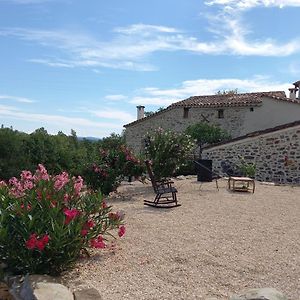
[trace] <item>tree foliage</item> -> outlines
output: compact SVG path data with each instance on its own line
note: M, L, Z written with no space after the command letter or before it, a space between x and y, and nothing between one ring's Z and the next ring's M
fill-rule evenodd
M191 125L186 129L186 133L190 135L193 139L195 139L197 144L199 147L199 156L201 157L202 150L205 145L217 143L222 141L230 139L230 135L226 131L215 125L211 125L208 123L204 122L201 122Z
M221 91L222 90L217 91L216 95L236 95L238 93L238 89L237 88L235 89L227 90L223 90Z
M119 135L114 133L107 137L100 140L79 139L73 129L69 135L60 132L56 135L51 135L43 128L39 128L32 133L28 134L9 128L4 128L3 125L0 129L0 180L7 180L12 177L17 176L21 171L25 169L33 172L38 164L43 164L51 174L59 173L65 170L73 176L83 175L89 167L99 159L99 149L117 149L125 144L123 135Z
M160 107L155 111L147 111L144 113L145 117L151 116L152 115L165 109L164 107Z

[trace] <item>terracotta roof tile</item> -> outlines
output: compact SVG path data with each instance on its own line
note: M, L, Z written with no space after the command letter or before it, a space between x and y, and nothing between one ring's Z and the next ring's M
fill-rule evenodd
M199 96L193 96L187 99L171 104L170 107L227 107L244 106L259 105L262 101L263 96L267 97L271 97L286 98L285 93L280 91L278 92L268 92L254 93L232 94L219 95Z
M123 126L125 128L151 118L165 112L166 111L178 107L194 107L213 108L232 107L255 106L262 104L262 97L266 97L281 101L285 101L293 103L300 103L299 101L287 98L284 91L275 91L273 92L245 93L239 94L212 95L204 96L193 96L188 98L184 100L179 101L172 104L165 109L155 113L149 116L132 122Z

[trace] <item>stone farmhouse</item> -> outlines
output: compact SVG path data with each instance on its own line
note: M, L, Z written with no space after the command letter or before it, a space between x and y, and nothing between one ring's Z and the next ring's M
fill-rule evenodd
M252 132L260 131L300 120L300 81L294 82L294 87L290 89L289 97L282 91L217 95L201 96L193 96L187 99L173 103L166 108L147 117L144 116L144 106L137 106L137 120L125 125L125 136L127 145L133 149L136 154L143 150L145 136L154 129L159 127L180 132L184 131L189 125L200 122L205 121L219 126L231 134L232 138L240 137L248 134Z

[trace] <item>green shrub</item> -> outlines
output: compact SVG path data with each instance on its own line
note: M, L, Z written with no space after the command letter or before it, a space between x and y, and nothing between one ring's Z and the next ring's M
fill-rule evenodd
M119 229L119 236L124 235L123 217L122 213L113 213L110 206L107 206L100 194L82 190L84 182L80 176L71 178L64 172L56 176L49 176L46 170L41 164L33 176L29 171L22 171L20 179L11 178L7 184L3 180L0 184L0 262L7 265L7 269L15 274L36 273L58 274L72 265L89 247L100 248L105 248L110 240L106 237L113 237L110 231Z
M192 139L189 135L176 133L169 130L164 130L160 128L148 135L146 139L145 151L146 157L152 161L153 173L157 180L162 180L173 175L174 175L175 171L185 164L187 161L187 157L195 146Z
M240 163L239 166L238 166L243 176L244 176L248 177L253 178L255 177L256 169L256 165L253 163L248 163L242 158Z

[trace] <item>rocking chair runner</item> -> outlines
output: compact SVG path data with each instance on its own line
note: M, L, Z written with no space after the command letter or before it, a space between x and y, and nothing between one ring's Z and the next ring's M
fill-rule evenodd
M153 188L156 195L154 201L152 201L144 200L144 205L149 205L149 206L165 208L170 208L180 206L177 201L177 189L171 185L175 182L170 181L166 182L164 182L156 181L152 171L151 165L149 160L146 160L145 162L147 169L152 185Z

